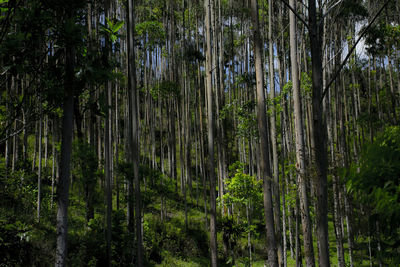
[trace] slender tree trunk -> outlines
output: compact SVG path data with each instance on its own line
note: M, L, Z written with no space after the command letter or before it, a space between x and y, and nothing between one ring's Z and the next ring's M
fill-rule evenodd
M271 184L271 172L269 160L268 134L265 101L263 65L262 60L262 43L260 33L258 7L257 0L251 0L251 10L253 27L254 49L254 53L256 76L257 100L257 106L258 128L260 139L260 152L261 156L260 161L261 173L263 180L264 206L266 225L267 243L268 261L270 267L274 267L278 265L274 224L274 219Z
M249 264L251 267L252 261L252 254L251 237L251 233L249 230L248 234L248 238L247 236L248 246L249 260ZM251 218L249 212L250 214L250 205L248 202L246 205L246 219L249 227L251 224Z
M208 163L209 169L210 191L210 241L211 263L211 267L216 267L218 254L217 253L217 247L216 202L216 187L215 174L214 151L214 132L213 95L212 78L213 74L212 59L211 33L212 29L211 22L211 8L214 4L214 0L204 0L205 16L206 38L206 79L207 101L208 135Z
M336 113L337 123L334 124L335 130L339 129L341 134L336 133L337 138L337 153L342 157L336 157L335 164L338 168L342 167L346 168L347 156L347 151L345 142L346 134L346 129L344 125L345 112L342 98L345 97L345 93L343 87L341 83L340 74L335 84L336 94L335 100L336 106ZM341 200L341 189L342 189L338 175L333 174L333 178L334 216L334 223L336 238L337 247L338 267L344 267L345 263L343 243L343 232ZM336 36L336 47L339 48L340 46L340 28L338 28ZM341 56L341 52L336 51L337 56L335 65L338 66L340 65ZM337 124L339 124L339 128L338 129Z
M44 131L44 165L45 169L47 167L48 151L48 120L48 116L45 116Z
M112 160L113 162L112 153L112 90L112 82L107 80L105 87L106 103L107 105L104 132L104 153L105 163L104 170L105 174L106 204L106 251L107 265L111 267L112 255L111 246L112 232L111 226L112 218L112 190L111 186L112 180ZM105 7L106 17L111 19L112 13L112 4L110 0L106 0ZM107 60L111 62L111 41L107 38L105 46L106 46ZM77 98L77 104L79 101ZM81 118L78 120L81 121ZM76 128L80 128L80 126Z
M310 213L309 210L309 202L307 190L306 170L305 159L305 150L303 128L304 128L301 104L301 97L298 73L297 51L296 32L296 21L294 13L290 12L289 16L290 22L290 46L291 70L293 89L293 96L294 106L295 132L296 136L295 140L296 146L296 167L298 175L297 180L298 180L300 205L300 212L302 223L303 238L306 263L307 266L315 266L312 234ZM290 5L296 10L295 0L290 0Z
M86 211L86 219L88 223L89 220L94 218L93 195L94 188L96 181L90 181L85 184ZM88 122L89 127L88 128L89 144L93 149L94 154L96 150L95 137L96 118L94 108L96 106L91 106L89 111ZM92 3L88 3L87 8L87 19L88 41L88 50L93 51L93 42L92 19ZM89 84L89 99L90 103L95 103L95 97L92 84Z
M312 128L312 157L315 164L315 172L314 179L316 199L316 215L317 237L319 245L319 266L330 267L329 248L328 223L328 218L327 213L328 209L327 200L327 170L326 135L326 128L323 115L322 100L322 49L321 42L323 27L323 23L317 19L316 0L310 0L308 5L309 23L309 34L311 51L312 71L312 101L313 107L312 111L313 117L311 122Z
M56 133L55 120L57 119L53 119L51 125L52 123L52 164L51 183L51 208L53 208L54 194L55 178L56 152Z
M66 61L65 65L66 69L66 75L64 91L63 117L62 132L61 154L60 165L60 174L59 181L57 185L58 206L57 217L57 242L55 262L56 267L66 267L67 249L68 215L69 193L70 169L70 163L72 147L73 125L74 101L74 79L75 49L71 43L67 42L66 49ZM72 17L71 11L68 17Z
M345 265L344 259L343 238L342 232L340 226L340 220L341 214L340 210L339 191L340 190L338 178L335 175L333 184L334 206L334 221L335 235L337 240L336 244L337 244L338 267L344 267Z
M38 135L36 135L35 138L35 142L33 155L32 162L32 171L34 171L36 166L37 151L38 147ZM5 155L6 159L6 165L8 168L9 162L9 156L11 148L11 145L9 140L7 140L6 147L6 151ZM38 128L37 130L38 124L40 122L35 122L35 133L38 132Z
M300 217L301 217L299 213L300 212L299 205L299 201L298 197L296 197L295 210L294 208L295 220L295 256L296 266L299 267L303 266L302 263L302 257L300 239L300 231L299 227L300 223Z
M273 9L273 5L272 0L269 0L268 3L269 9L268 14L268 31L269 53L269 75L270 91L270 95L272 102L272 113L270 117L272 150L273 168L273 184L274 206L274 222L276 233L276 239L278 262L279 266L282 266L283 261L282 256L283 252L282 243L282 232L281 228L280 207L279 175L279 169L278 154L277 141L276 120L275 97L275 83L274 78L275 74L274 67L274 51L273 53L274 45L274 41L272 37Z
M219 96L220 108L225 104L225 93L224 70L225 72L224 65L224 23L222 15L222 7L221 0L218 0L219 22L219 63L218 61L219 67L219 90L220 98ZM222 166L222 173L221 175L222 179L220 189L220 194L223 202L224 189L225 183L225 179L227 176L227 159L226 144L225 125L225 121L221 120L219 129L220 133L222 156L221 162ZM223 216L225 213L225 209L222 209ZM220 120L219 115L218 118Z
M115 164L119 164L119 144L120 140L119 119L119 115L118 111L119 103L119 99L118 95L119 85L116 84L115 89L115 152L114 150L115 158ZM120 208L120 190L119 186L120 182L119 181L119 176L118 179L116 174L115 176L113 170L114 184L116 188L116 209L119 210ZM113 169L114 170L114 166Z
M39 124L39 132L38 141L39 139L38 148L38 158L39 156L38 163L38 185L37 204L37 220L40 221L41 207L42 197L41 199L42 183L42 116L43 118L42 111L42 104L40 100L39 103L39 116L40 116L38 124Z
M137 251L136 256L136 263L139 267L143 266L142 230L141 198L139 170L139 162L138 129L138 115L136 79L135 57L134 42L134 31L135 27L134 18L134 0L128 2L128 74L129 108L129 119L130 123L129 136L128 136L130 144L130 161L133 165L133 175L135 186L135 208L136 238L136 247Z
M111 84L110 80L107 84L106 92L107 96L107 106L108 106L106 119L105 124L104 131L105 145L104 143L105 151L105 165L104 172L105 170L106 196L106 232L107 254L107 262L108 266L111 266L112 255L111 246L111 241L112 235L111 237L112 206L112 189L111 185L112 181L112 169L111 171L112 165L112 143L111 139L112 131L111 112L112 114L111 105L112 94L111 91Z
M126 16L126 19L128 23L127 32L127 51L128 55L127 59L128 67L128 79L127 98L128 102L127 109L127 119L126 123L127 127L127 138L125 138L126 142L126 160L129 164L133 164L132 159L133 141L131 140L133 135L132 130L132 92L135 88L135 75L136 67L133 60L134 60L135 46L133 33L134 5L132 1L128 1L128 8ZM135 228L134 223L133 184L133 174L127 176L127 227L129 232L133 233Z

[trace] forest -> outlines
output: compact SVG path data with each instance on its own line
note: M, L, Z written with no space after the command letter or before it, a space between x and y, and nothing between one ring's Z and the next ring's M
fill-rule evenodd
M207 266L306 267L400 266L400 2L396 0L14 0L0 0L0 266L178 266L201 267Z

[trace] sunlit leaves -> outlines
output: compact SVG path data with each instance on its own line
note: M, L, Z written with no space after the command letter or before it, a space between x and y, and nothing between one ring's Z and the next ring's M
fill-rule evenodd
M6 15L9 10L8 6L8 2L10 1L6 0L0 0L0 21L5 18L6 18Z
M107 25L101 25L100 32L107 36L113 44L114 43L118 40L117 39L121 37L122 36L118 33L124 24L124 21L116 20L115 21L111 20L108 18L106 18Z
M234 204L232 203L247 205L251 202L254 202L261 199L262 193L261 186L262 180L258 181L255 177L248 174L244 173L243 164L238 162L236 162L230 166L230 172L234 175L225 181L226 185L227 193L224 194L224 199L225 203L230 204Z

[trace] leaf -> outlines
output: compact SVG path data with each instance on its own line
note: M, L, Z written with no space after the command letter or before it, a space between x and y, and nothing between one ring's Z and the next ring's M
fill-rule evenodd
M112 21L111 21L107 18L106 17L107 24L109 29L112 29L113 28L113 24Z
M113 34L111 34L110 37L112 43L113 43L117 40L117 36Z
M124 25L124 21L118 21L113 27L112 29L113 33L119 32L117 31Z

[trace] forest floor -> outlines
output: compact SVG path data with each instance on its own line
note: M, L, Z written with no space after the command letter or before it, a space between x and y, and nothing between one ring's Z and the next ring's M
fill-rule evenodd
M167 208L167 215L163 222L166 226L165 231L175 232L179 236L185 236L186 240L183 250L177 252L176 247L163 246L161 262L149 264L152 266L181 266L198 267L209 266L208 249L208 232L205 223L204 201L202 195L203 189L199 187L199 198L197 204L196 195L195 182L193 185L193 197L187 197L187 202L188 212L187 216L189 229L185 230L185 212L184 199L182 195L176 195L172 198L166 198ZM265 247L265 233L264 232L252 237L252 261L250 266L248 259L248 250L247 235L243 234L237 241L235 249L235 266L246 267L244 266L264 267ZM145 222L145 226L149 222L160 221L160 207L161 199L152 194L152 202L146 207ZM336 240L334 234L333 223L332 218L329 218L330 248L331 267L337 266L337 259ZM218 238L219 262L219 266L233 266L224 256L222 248L223 247L221 230L219 230ZM289 267L296 266L294 258L291 257L289 247L288 250L287 263ZM345 257L347 263L348 261L348 248L345 243ZM317 256L317 245L314 239L314 252ZM369 266L369 262L363 260L363 264L358 266ZM303 260L303 266L305 266L304 258ZM263 226L256 229L263 229ZM220 208L216 211L220 213ZM367 259L367 254L363 256ZM202 239L206 236L206 240Z
M142 185L142 195L144 211L143 230L143 242L147 266L177 266L202 267L209 266L209 232L206 226L203 188L194 181L192 191L187 193L187 228L185 224L185 198L175 187L175 183L168 183L169 178L164 177L164 188L160 180L160 174L150 172L146 186ZM52 266L55 248L56 204L51 202L51 182L47 177L43 181L42 218L38 223L35 216L37 190L35 189L36 175L28 171L16 173L0 180L2 190L0 194L3 200L0 206L0 247L6 248L0 255L7 264L16 263L8 266ZM104 190L100 182L96 188L95 201L95 217L87 223L85 218L86 206L83 195L83 186L76 178L71 185L69 216L69 266L101 266L105 253L105 201L102 195ZM116 206L116 193L113 197L113 217L112 232L113 266L125 266L131 259L133 235L126 232L126 201L123 191L124 185L120 184L119 210ZM265 252L265 237L262 208L258 207L253 214L252 255L251 266L258 267L264 266ZM234 240L233 251L236 266L249 266L249 258L247 234L243 229ZM232 258L224 256L220 215L220 209L217 207L218 244L219 266L233 266ZM332 218L329 221L331 266L337 266L336 246ZM361 248L356 256L368 260L368 255L359 254L368 250ZM296 266L291 256L288 248L288 266ZM164 215L161 220L161 194L164 198ZM234 218L235 223L244 221L242 211L240 219ZM356 266L369 266L365 260L361 263ZM348 256L348 250L345 246L346 263ZM235 214L241 213L238 206ZM317 251L315 242L313 251Z

